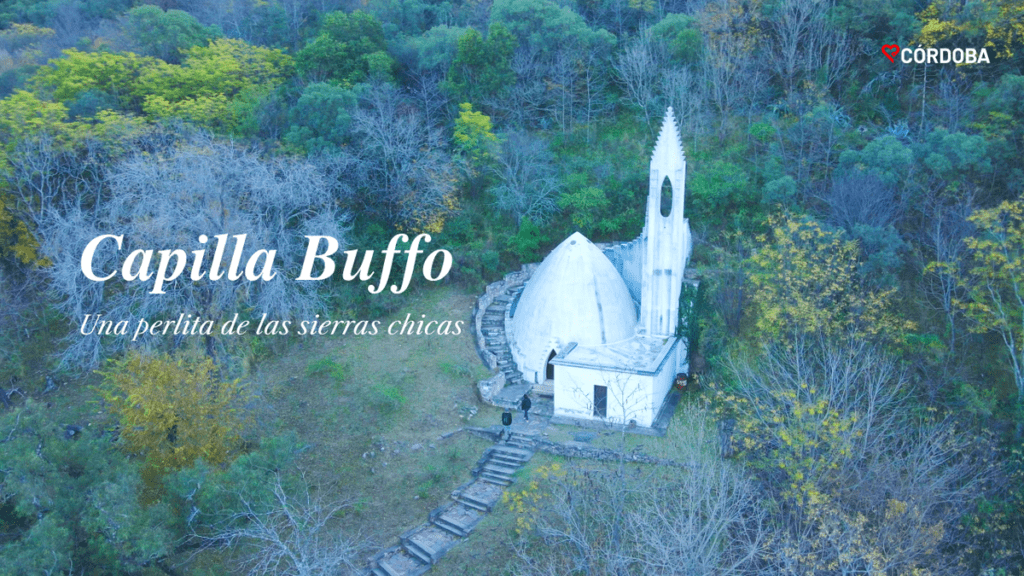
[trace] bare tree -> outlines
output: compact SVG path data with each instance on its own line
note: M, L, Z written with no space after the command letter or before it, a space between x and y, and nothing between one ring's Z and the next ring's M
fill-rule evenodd
M789 345L766 345L756 359L732 357L728 366L745 401L740 407L747 458L767 465L759 473L762 488L776 503L779 532L765 559L781 572L807 574L853 573L866 570L876 573L902 573L912 569L928 569L937 574L955 573L956 558L941 552L945 546L962 547L967 534L956 529L958 519L976 495L989 472L982 449L972 448L951 421L922 422L909 416L905 408L908 395L906 377L892 358L861 342L834 342L808 337ZM825 570L832 565L839 573Z
M363 104L353 117L354 130L361 138L356 154L362 162L359 200L363 209L381 214L387 220L414 228L428 228L431 222L444 219L455 210L455 185L457 181L456 169L445 149L441 131L427 123L399 89L387 83L379 82L372 85L366 93Z
M233 496L237 510L220 516L215 525L192 531L194 536L205 546L227 546L237 550L235 570L253 576L272 575L289 576L334 576L358 574L361 566L357 566L359 554L365 547L357 537L349 536L337 526L337 518L353 505L353 500L331 500L324 496L323 491L314 490L303 476L296 493L289 493L279 472L271 476L270 498L266 501L251 498L239 492Z
M761 33L751 21L753 16L735 0L710 0L696 15L704 40L703 77L708 89L710 102L717 108L720 116L720 128L724 128L728 120L738 107L745 105L752 112L757 98L767 85L767 76L761 64L757 47L761 39ZM720 137L724 137L724 132L720 129Z
M619 55L614 66L616 77L630 102L642 111L646 124L651 128L651 111L655 107L661 66L662 55L657 44L649 32L645 31L632 40Z
M538 520L536 531L539 540L522 541L515 546L519 561L513 570L516 575L552 576L571 573L599 574L692 575L756 574L756 562L765 544L764 512L759 508L754 487L739 468L715 457L713 427L704 408L688 407L681 420L688 423L685 439L676 434L671 440L671 455L688 466L683 470L664 475L663 470L620 464L609 468L589 467L577 462L570 463L567 474L553 482L547 505Z
M704 133L706 129L705 106L707 99L707 89L699 72L688 66L664 69L661 74L660 81L660 88L667 101L668 105L672 107L679 121L681 131L692 136L696 142L697 137Z
M307 234L335 236L343 244L345 215L336 207L345 190L311 162L282 158L266 158L196 132L180 143L155 134L141 150L109 166L100 162L49 172L45 178L35 178L38 169L63 153L39 144L21 150L12 160L15 167L12 180L25 216L34 226L42 254L52 265L40 269L61 310L78 329L86 314L103 315L105 320L172 319L181 314L216 322L242 303L279 320L308 315L322 306L318 283L296 283ZM228 235L224 268L236 244L235 235L246 234L242 264L258 250L275 251L274 279L245 282L211 279L207 272L193 281L187 272L164 286L165 293L152 293L154 281L91 281L82 274L81 259L86 244L104 233L124 237L120 251L112 239L100 244L91 265L98 274L116 273L131 250L206 250L203 271L210 268L217 235ZM62 368L93 367L103 358L105 348L122 349L130 345L131 337L108 338L75 333L60 358ZM215 356L215 334L204 337L207 353ZM135 343L141 346L156 338L141 336Z
M492 169L499 183L490 189L496 200L495 204L500 210L510 213L516 218L517 225L521 225L524 218L528 218L539 224L544 222L558 210L557 198L561 189L547 144L539 137L523 132L512 132L504 135L500 152Z
M828 193L823 199L829 207L831 219L833 223L847 230L851 230L857 225L863 224L876 228L882 228L898 222L902 215L901 204L893 187L887 184L874 174L857 170L845 174L832 180L832 185Z
M922 243L933 251L935 264L925 268L925 288L945 317L949 329L948 346L950 353L955 351L958 323L958 301L965 301L967 297L967 287L957 280L954 270L949 269L946 265L964 261L968 251L964 240L974 232L974 227L967 219L973 211L973 201L968 197L952 206L937 206L928 226L922 233Z

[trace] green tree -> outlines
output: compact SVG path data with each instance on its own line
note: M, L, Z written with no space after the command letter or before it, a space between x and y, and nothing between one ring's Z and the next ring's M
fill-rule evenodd
M480 104L499 97L515 83L515 74L511 67L511 61L516 45L516 40L502 24L492 24L486 39L475 29L468 29L459 39L455 58L450 67L445 85L450 94L462 101Z
M146 115L154 118L181 117L201 125L231 131L237 121L229 105L230 100L245 90L254 87L273 87L293 74L293 59L279 50L254 46L237 39L218 39L203 48L199 46L184 50L185 60L181 66L162 63L146 70L134 88L135 96L142 101L142 109Z
M135 47L141 54L158 58L166 62L175 64L180 62L183 50L196 46L205 46L209 40L222 36L220 31L214 27L203 26L195 17L184 11L172 9L165 11L156 6L146 4L130 9L126 15L124 30Z
M687 200L688 208L703 221L745 230L758 215L760 197L748 174L741 166L729 161L716 159L705 165L702 170L695 173L689 182Z
M375 72L389 72L394 63L388 55L384 31L379 21L371 14L359 10L349 14L338 11L326 15L318 35L296 54L296 61L299 72L310 80L336 82L348 87L365 80Z
M653 38L663 42L673 60L688 64L696 64L700 61L702 46L702 37L695 17L682 14L667 14L663 19L649 29Z
M594 30L589 27L583 17L568 8L550 0L495 0L491 9L491 25L502 24L517 40L519 44L541 53L552 52L567 44L576 46L580 48L611 49L616 41L614 35L604 29Z
M284 138L286 143L309 152L313 152L343 145L349 136L352 124L352 116L358 105L355 91L328 83L318 82L307 85L298 100L289 112L290 127Z
M64 50L62 58L50 60L47 66L41 68L28 83L38 94L66 104L74 100L87 91L97 91L111 96L122 110L138 111L141 100L139 85L140 78L160 64L158 60L129 53L93 52L84 52L74 49Z
M55 410L30 401L20 408L0 415L0 427L4 440L0 445L0 527L4 535L4 545L0 547L0 574L69 574L84 567L103 567L103 574L138 574L142 567L169 554L173 549L177 535L172 528L170 508L163 504L140 506L141 481L139 467L111 448L110 436L97 427L68 426L51 419Z

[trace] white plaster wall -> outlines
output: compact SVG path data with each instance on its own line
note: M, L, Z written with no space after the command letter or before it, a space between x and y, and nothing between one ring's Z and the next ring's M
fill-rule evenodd
M661 372L652 378L652 389L651 399L653 403L651 406L652 414L652 419L657 416L663 402L674 382L675 377L679 371L680 362L685 363L686 359L686 354L684 342L680 341L663 364Z
M635 419L638 426L650 426L665 394L654 400L651 394L655 378L650 376L597 370L570 366L556 366L555 373L554 414L561 416L585 419L602 420L593 416L593 393L595 385L606 386L608 396L606 421L618 424Z

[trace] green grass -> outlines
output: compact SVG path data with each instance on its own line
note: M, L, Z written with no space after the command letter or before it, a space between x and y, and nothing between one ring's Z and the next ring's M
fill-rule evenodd
M348 365L340 363L333 359L325 357L312 362L307 365L305 373L307 377L322 376L328 376L338 382L344 382L349 376L350 370Z
M428 512L447 500L452 489L470 479L470 470L489 443L461 432L441 441L438 437L465 425L464 415L468 406L482 411L475 389L476 381L489 375L478 359L470 327L470 315L476 296L449 289L435 289L410 297L401 310L381 319L384 330L391 321L424 314L430 319L464 321L461 336L390 336L383 332L375 336L318 336L292 339L290 346L255 366L250 385L261 400L256 418L258 432L262 437L294 429L309 448L300 464L318 483L338 485L340 497L358 497L360 504L339 523L347 529L358 533L376 547L388 547L400 533L426 520ZM207 566L217 562L211 553Z

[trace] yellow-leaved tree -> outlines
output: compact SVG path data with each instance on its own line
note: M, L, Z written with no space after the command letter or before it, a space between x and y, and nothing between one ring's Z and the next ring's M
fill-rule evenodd
M750 281L753 287L752 304L758 330L765 340L789 339L811 333L860 337L878 337L891 342L897 342L905 332L913 328L912 323L900 319L894 312L896 290L870 291L861 287L858 276L860 250L856 241L845 239L841 231L828 230L812 219L776 218L771 221L771 235L757 238L763 245L748 260Z
M935 46L952 39L960 40L960 44L954 47L994 50L994 57L1009 58L1013 56L1013 45L1019 44L1024 34L1024 3L1020 0L1000 0L981 2L964 2L953 0L934 0L917 16L924 22L920 34L920 42L927 46Z
M216 377L216 367L210 359L195 359L187 356L147 355L133 350L101 373L105 379L98 389L120 424L120 444L125 451L144 456L146 460L145 480L152 488L166 473L187 467L201 459L212 464L225 463L238 451L241 441L240 435L245 421L242 407L246 394L237 381L222 381Z
M945 263L953 268L958 281L966 291L968 297L956 302L972 322L971 330L977 333L994 331L1000 335L1008 354L1018 395L1018 404L1024 407L1024 195L1013 201L1005 201L995 208L975 211L969 219L977 228L976 235L964 239L969 252L968 261L960 263Z
M471 163L474 170L479 166L492 160L499 144L497 138L493 132L491 117L473 110L471 103L461 103L459 115L456 119L453 135L453 144Z

